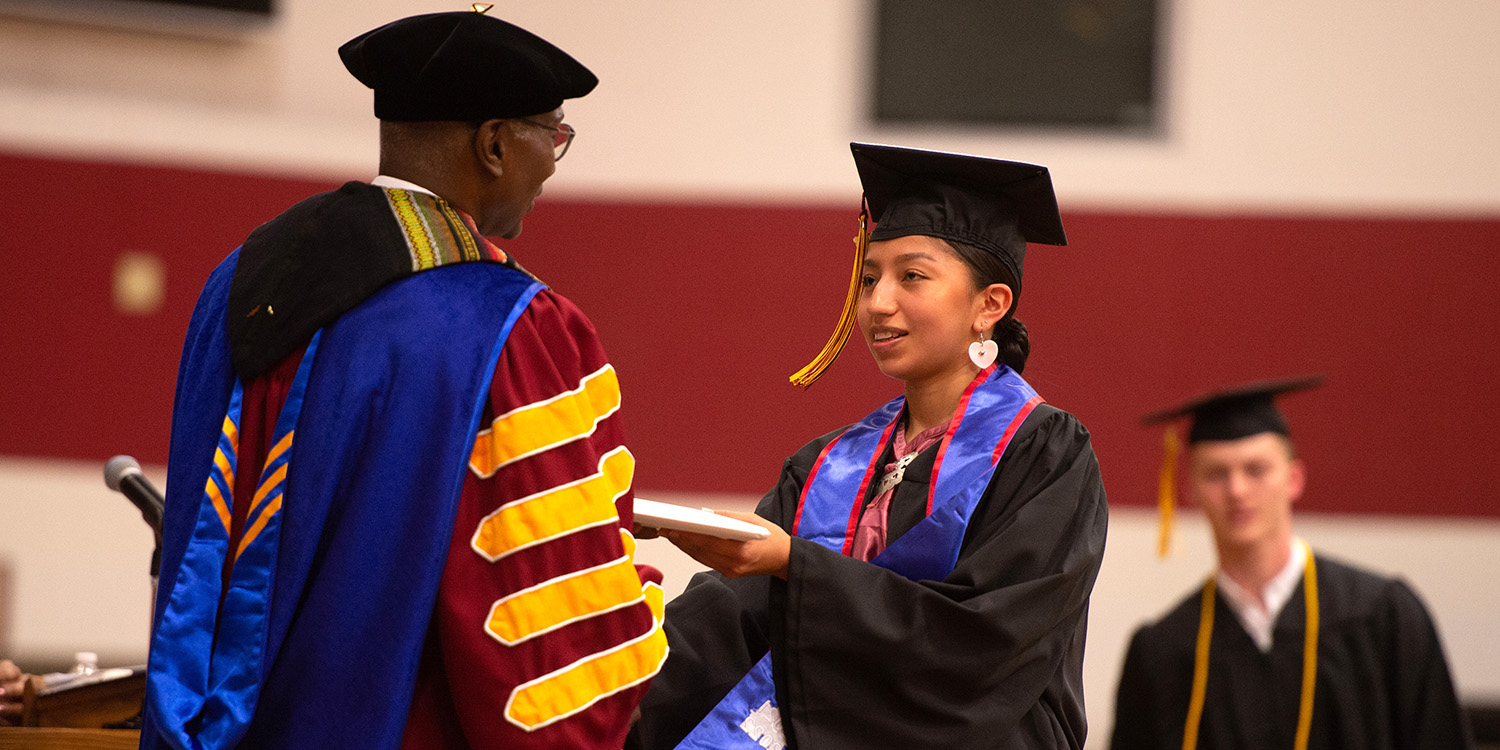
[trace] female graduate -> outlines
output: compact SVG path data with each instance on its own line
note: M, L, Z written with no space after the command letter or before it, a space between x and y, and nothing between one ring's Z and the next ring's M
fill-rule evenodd
M1020 376L1030 347L1024 327L1014 318L1026 242L1066 243L1047 170L1035 165L887 146L851 145L870 211L880 219L867 244L862 220L855 280L839 330L816 361L792 380L806 385L829 365L856 322L881 372L904 382L904 393L853 425L815 439L786 461L778 482L752 515L734 514L769 528L771 538L747 543L670 530L661 534L715 572L700 574L666 609L670 654L644 703L631 741L639 748L1079 748L1086 735L1081 673L1088 602L1103 553L1107 513L1101 477L1087 432L1075 417L1046 404Z

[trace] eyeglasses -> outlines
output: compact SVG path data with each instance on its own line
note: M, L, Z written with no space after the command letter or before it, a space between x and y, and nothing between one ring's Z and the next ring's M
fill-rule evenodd
M553 145L555 161L559 161L563 158L576 134L576 130L571 126L565 123L555 126L548 125L523 118L518 118L523 122L544 129L554 131Z

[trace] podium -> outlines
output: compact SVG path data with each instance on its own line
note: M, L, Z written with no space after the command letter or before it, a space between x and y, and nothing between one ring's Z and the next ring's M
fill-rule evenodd
M33 676L28 679L23 696L21 727L0 727L0 750L133 750L139 746L139 732L135 730L101 728L106 724L121 722L140 713L145 694L146 670L142 667L110 669L49 689L41 676Z
M0 750L137 750L140 743L138 730L32 727L0 727Z

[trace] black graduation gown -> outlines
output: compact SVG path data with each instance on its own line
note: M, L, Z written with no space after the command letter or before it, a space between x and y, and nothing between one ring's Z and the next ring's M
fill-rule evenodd
M1320 622L1313 714L1308 747L1314 749L1402 750L1471 748L1468 728L1457 701L1437 632L1421 602L1407 585L1318 555L1316 559ZM1249 749L1276 750L1293 748L1300 707L1306 612L1303 587L1300 583L1275 623L1272 651L1261 653L1220 594L1216 602L1207 682L1198 746L1202 750ZM1112 750L1180 749L1190 700L1201 605L1201 589L1156 623L1140 628L1132 638L1119 683Z
M1073 416L1043 403L1026 419L1008 448L969 524L955 570L942 581L916 581L794 537L787 581L765 576L728 580L715 573L699 574L667 608L666 623L671 652L642 706L631 748L673 748L770 648L778 702L790 748L1079 748L1086 734L1081 675L1088 601L1103 556L1107 522L1105 492L1087 431ZM814 440L785 462L778 485L764 497L756 513L790 530L803 483L820 452L839 432ZM923 518L936 447L914 459L893 497L887 534L893 541Z

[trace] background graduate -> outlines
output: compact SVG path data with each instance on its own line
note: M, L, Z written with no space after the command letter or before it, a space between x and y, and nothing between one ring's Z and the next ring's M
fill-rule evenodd
M1198 398L1180 407L1147 417L1148 424L1191 415L1188 461L1191 494L1210 522L1220 569L1160 621L1140 628L1132 638L1119 685L1112 743L1113 750L1254 748L1260 750L1319 748L1355 750L1465 748L1472 746L1435 627L1421 602L1407 585L1314 552L1292 532L1292 507L1304 490L1306 472L1273 397L1319 384L1317 377L1249 384Z
M1019 375L1030 349L1025 328L1014 317L1026 242L1066 243L1048 172L1033 164L855 143L854 156L876 227L861 253L840 328L818 360L792 379L805 384L826 367L856 323L881 372L903 382L904 393L856 424L817 437L785 462L779 479L751 517L772 531L770 539L743 543L670 530L663 534L714 572L698 575L668 607L669 658L647 698L632 738L638 748L773 748L1032 748L1081 747L1086 733L1081 674L1089 596L1103 555L1107 516L1104 489L1088 433L1074 416L1044 403Z

